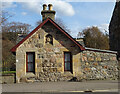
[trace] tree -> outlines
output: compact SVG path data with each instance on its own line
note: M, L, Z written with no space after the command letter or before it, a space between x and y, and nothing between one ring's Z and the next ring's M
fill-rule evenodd
M78 32L77 37L78 38L83 38L83 32Z
M16 45L17 38L18 34L25 34L29 32L31 28L31 25L19 22L10 22L10 24L7 20L11 17L12 17L8 12L4 12L3 10L2 14L0 14L1 15L3 16L0 16L2 20L1 19L2 33L2 60L3 64L5 62L7 62L7 66L9 69L13 68L11 69L15 70L15 57L10 50L14 45Z
M15 45L17 40L18 34L28 34L29 30L30 32L31 26L31 25L23 23L17 22L9 22L11 23L6 23L6 24L2 26L2 39L7 39L15 43Z
M85 46L87 47L101 49L109 49L109 40L108 35L101 32L98 27L93 27L95 26L85 29L80 33L78 33L79 36L79 34L83 35L84 39Z
M28 34L29 30L30 32L31 26L31 25L19 22L9 22L11 23L6 23L6 24L2 26L2 37L3 39L7 39L15 43L16 43L18 35L19 34Z
M7 25L3 27L3 32L15 32L25 34L29 32L31 28L31 25L25 23L17 22L11 22L4 25Z
M60 18L57 18L56 20L55 18L55 22L63 29L68 33L70 34L71 33L70 29L68 29L66 25L64 23ZM38 25L42 23L42 21L40 20L36 22L36 25Z
M11 15L8 11L2 10L2 12L0 12L0 17L1 21L0 19L0 25L4 25L6 22L7 24L7 20L14 15Z

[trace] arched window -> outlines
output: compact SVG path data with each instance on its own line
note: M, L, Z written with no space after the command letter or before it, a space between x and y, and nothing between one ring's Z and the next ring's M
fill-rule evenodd
M47 36L46 34L46 42L44 43L51 44L53 45L53 39L52 35L48 34Z

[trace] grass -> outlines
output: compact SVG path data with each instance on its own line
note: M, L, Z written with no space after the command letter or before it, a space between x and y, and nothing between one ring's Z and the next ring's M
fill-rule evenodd
M16 71L4 71L0 72L0 73L5 74L16 73Z

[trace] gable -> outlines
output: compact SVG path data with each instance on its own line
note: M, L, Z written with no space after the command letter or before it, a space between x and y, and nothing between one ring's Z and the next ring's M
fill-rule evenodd
M48 18L38 26L31 32L23 39L16 45L11 49L12 52L16 52L16 49L26 40L32 35L40 28L44 26L43 25L47 23L48 22L50 22L52 24L60 31L67 37L77 45L80 49L81 50L85 50L85 48L74 39L66 32L57 24L52 20L52 19Z

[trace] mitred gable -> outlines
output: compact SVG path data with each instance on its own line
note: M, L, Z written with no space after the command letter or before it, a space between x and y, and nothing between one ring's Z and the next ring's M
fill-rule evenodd
M38 26L30 33L16 45L11 49L11 52L16 52L17 47L18 47L26 40L40 28L46 23L49 21L50 22L58 29L62 32L72 41L82 50L85 50L85 48L74 39L66 32L57 24L50 18L48 18Z

